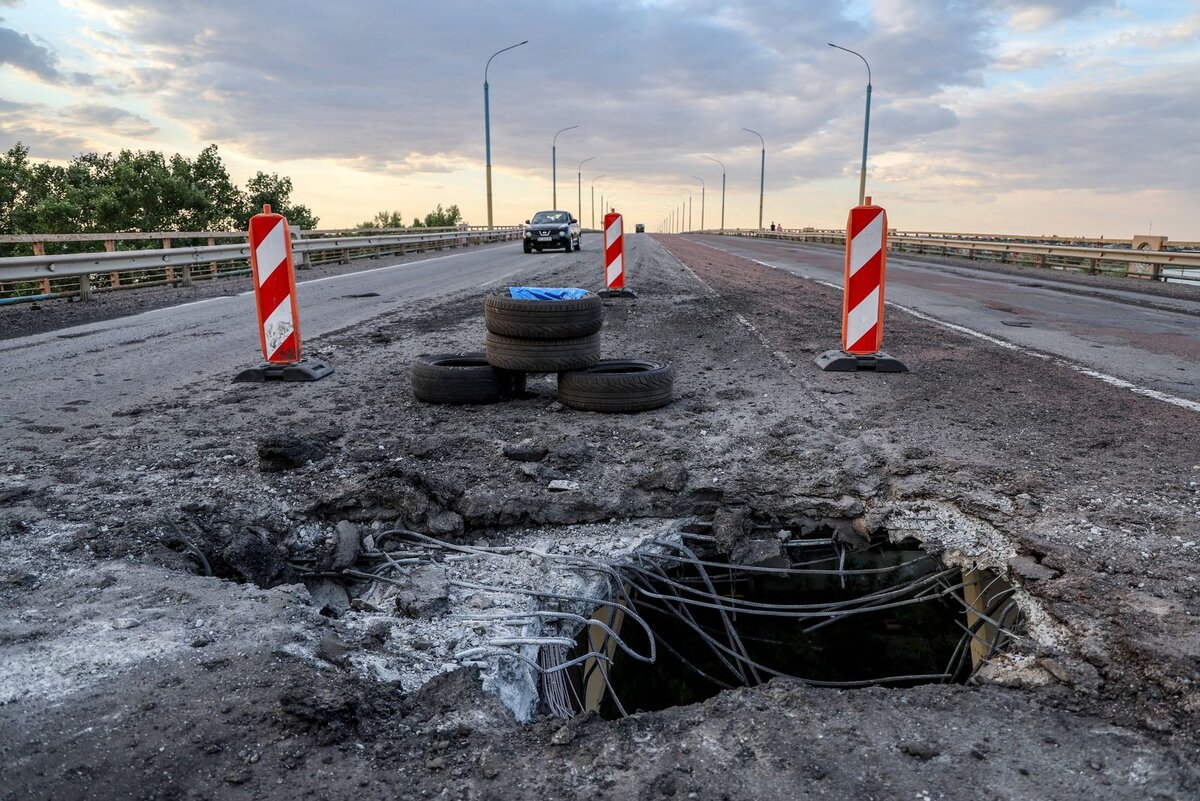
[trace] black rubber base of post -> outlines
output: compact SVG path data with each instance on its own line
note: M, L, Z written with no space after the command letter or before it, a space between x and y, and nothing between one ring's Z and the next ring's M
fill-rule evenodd
M829 371L849 372L866 371L899 373L908 371L907 367L898 360L883 352L870 355L853 355L838 349L833 349L820 354L816 359L816 363L822 370Z
M304 359L297 363L284 365L274 364L268 364L244 370L234 378L234 382L298 381L316 381L334 373L334 367L320 360Z
M597 292L597 295L604 298L631 298L635 299L639 296L633 291L628 289L613 290L605 289Z

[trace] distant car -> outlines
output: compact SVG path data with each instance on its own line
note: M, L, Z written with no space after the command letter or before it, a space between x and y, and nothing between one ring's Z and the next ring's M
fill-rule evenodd
M642 223L637 223L635 227L635 233L645 233L645 225Z
M540 252L546 248L554 248L563 247L568 252L580 250L581 228L578 221L568 211L538 211L531 219L526 221L523 239L523 249L526 254L535 249Z

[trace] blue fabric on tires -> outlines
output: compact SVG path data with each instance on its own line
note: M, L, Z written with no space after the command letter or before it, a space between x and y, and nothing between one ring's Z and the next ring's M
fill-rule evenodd
M512 298L532 300L563 300L578 299L587 294L588 290L580 288L523 287L510 287L509 291Z

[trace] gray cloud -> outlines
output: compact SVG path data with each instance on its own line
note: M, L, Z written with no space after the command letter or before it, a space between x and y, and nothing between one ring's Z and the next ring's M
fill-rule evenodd
M75 134L63 132L49 127L44 122L51 113L43 104L18 102L0 98L0 150L6 151L19 141L34 149L34 158L68 159L78 154L86 145L85 140Z
M389 0L361 2L352 14L322 1L299 0L287 17L234 0L208 3L203 29L165 4L143 0L98 0L123 9L130 26L121 33L151 57L130 60L122 72L104 79L125 91L152 93L168 116L191 126L201 140L229 143L261 158L333 158L360 169L395 173L432 172L483 162L482 78L487 56L506 44L530 38L531 44L496 58L491 67L493 162L532 175L546 174L553 131L577 123L581 125L559 138L560 178L590 155L594 172L648 181L672 181L714 167L702 154L717 154L737 176L757 177L758 142L742 126L763 131L772 165L768 183L793 183L839 175L856 157L865 71L855 58L827 47L828 40L868 52L875 70L876 118L882 128L906 137L955 124L952 114L924 100L949 86L978 84L989 59L991 18L974 4L942 0L890 0L887 23L868 28L825 0L785 0L739 5L711 0L690 0L653 8L635 0L585 0L557 6L550 15L542 1L520 0L490 8L465 0L399 6Z
M1194 69L1178 68L1171 73L1142 76L1111 84L1079 86L1066 90L992 101L961 114L959 128L923 139L910 153L916 157L934 154L948 176L964 164L976 165L969 173L972 187L987 190L1042 189L1120 193L1152 188L1194 191L1200 172L1200 154L1193 145L1200 137L1200 119L1195 112L1195 99L1200 93L1200 77Z
M1122 186L1194 186L1199 171L1190 144L1198 137L1191 102L1200 86L1186 71L1168 81L1153 71L1136 81L996 98L986 109L963 100L962 88L981 87L987 70L1021 71L1054 64L1070 55L1047 47L996 55L1002 18L1030 29L1110 8L1113 0L999 0L994 4L955 0L879 0L869 23L850 15L850 0L765 0L753 3L693 0L651 6L638 0L579 0L548 10L543 0L513 0L500 6L453 0L435 4L363 0L349 10L322 0L294 0L287 15L238 0L209 0L202 25L160 0L93 0L120 10L118 39L102 45L117 68L103 75L97 90L151 98L163 115L190 127L199 139L236 147L263 160L330 158L365 172L432 174L483 163L483 66L492 51L529 37L530 44L496 58L490 72L494 163L504 169L548 178L551 138L558 127L581 125L559 137L559 179L572 183L579 160L595 155L584 178L600 173L663 187L688 185L690 174L720 179L706 153L726 161L731 189L757 187L759 142L741 127L760 129L767 140L767 189L789 187L857 172L866 74L861 61L826 46L831 41L866 53L873 68L872 153L875 175L905 192L928 181L981 194L1021 187L1119 191ZM150 122L117 109L90 105L66 112L88 125L125 126L126 136L152 134Z
M58 82L61 78L57 65L58 57L52 50L38 44L28 35L6 27L0 27L0 64L7 64L21 70L32 74L48 82Z
M157 133L159 129L148 120L141 116L117 107L93 103L71 105L60 112L60 116L67 124L106 129L121 136L146 137Z
M1117 8L1117 0L995 0L995 5L1011 13L1014 26L1019 30L1032 31L1069 18L1079 16L1097 9Z

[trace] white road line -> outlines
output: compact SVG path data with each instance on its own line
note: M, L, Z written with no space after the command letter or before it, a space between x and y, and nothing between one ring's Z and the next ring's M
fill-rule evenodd
M1058 356L1028 348L974 329L948 322L908 307L887 300L884 304L922 320L1021 354L1044 360L1069 369L1087 377L1095 379L1114 387L1180 407L1195 412L1200 412L1200 403L1141 386L1134 383L1070 361ZM743 258L768 268L783 271L842 292L842 285L802 274L797 274L778 266L708 245L719 251Z

